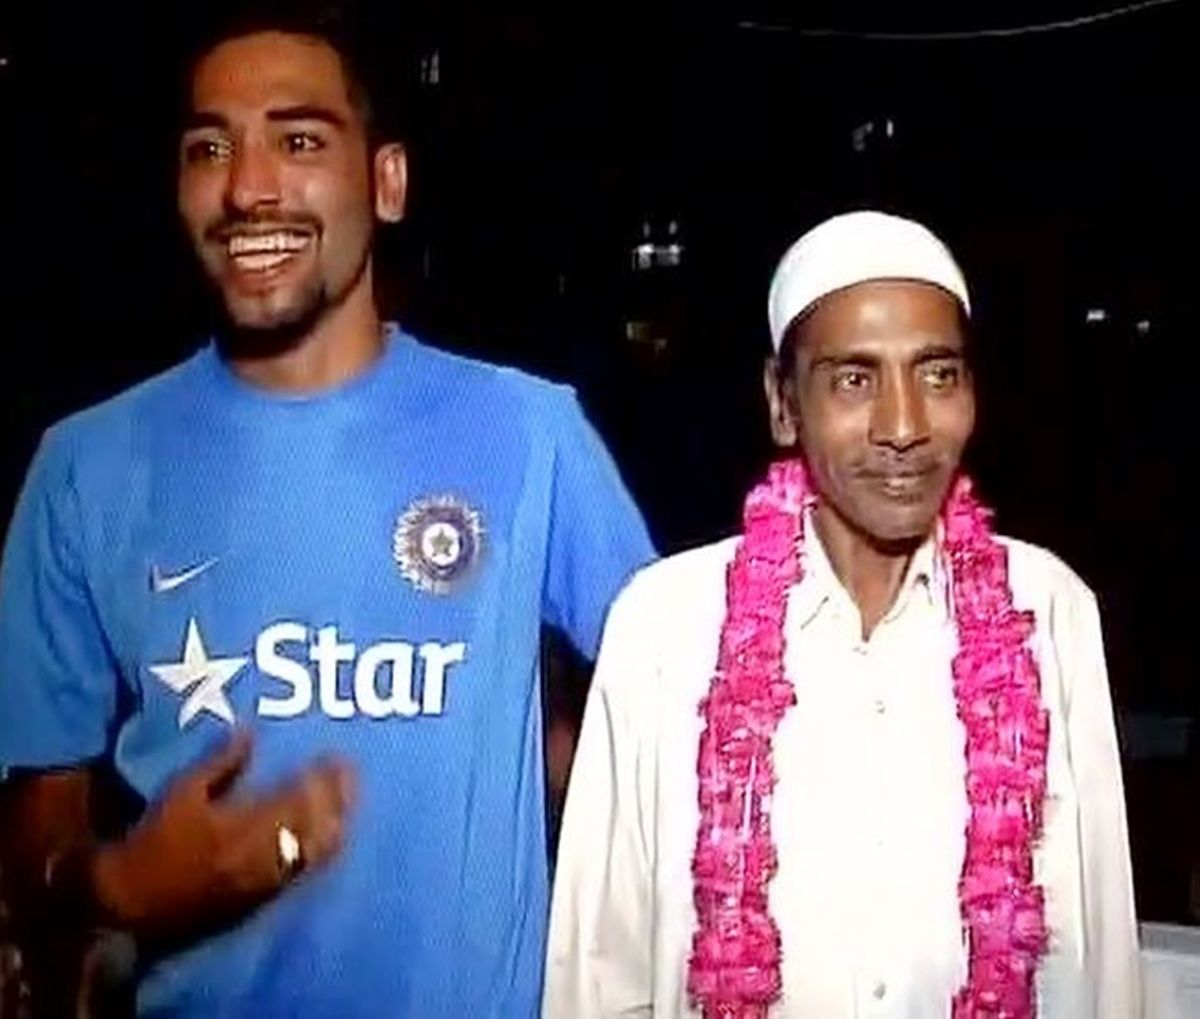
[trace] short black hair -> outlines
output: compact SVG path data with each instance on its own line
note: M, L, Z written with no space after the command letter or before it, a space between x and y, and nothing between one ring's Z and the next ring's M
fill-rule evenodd
M416 21L390 14L386 19L377 9L368 13L361 4L323 0L208 0L183 42L183 57L178 63L182 76L178 90L181 113L189 110L192 76L199 61L223 42L252 34L272 31L318 39L338 53L351 102L362 116L371 145L407 137L415 104L419 42Z

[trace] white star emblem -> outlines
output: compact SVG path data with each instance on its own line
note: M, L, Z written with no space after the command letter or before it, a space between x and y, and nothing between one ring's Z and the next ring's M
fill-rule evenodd
M148 666L150 671L173 691L181 695L191 690L179 713L178 725L182 729L201 712L206 711L231 725L235 724L235 716L224 687L249 662L247 657L227 658L208 658L194 617L188 623L182 662Z
M422 551L428 561L441 568L452 566L462 554L462 542L458 531L447 522L438 522L428 528L422 538Z

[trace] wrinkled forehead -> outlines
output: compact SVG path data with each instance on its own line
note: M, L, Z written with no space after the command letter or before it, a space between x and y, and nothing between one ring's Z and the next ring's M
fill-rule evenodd
M934 284L910 280L872 280L843 288L822 297L796 319L788 329L788 341L809 358L842 351L865 350L876 356L912 357L925 348L958 351L964 349L966 338L964 309L954 295Z

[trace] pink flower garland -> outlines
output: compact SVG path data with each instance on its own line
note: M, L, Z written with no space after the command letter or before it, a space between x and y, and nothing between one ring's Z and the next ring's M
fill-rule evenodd
M766 481L751 492L744 507L744 537L729 568L727 612L721 634L717 670L700 709L706 721L698 759L700 822L693 865L695 903L699 920L689 967L688 991L707 1019L762 1019L781 992L781 937L769 909L767 886L778 864L770 828L771 797L775 784L771 741L780 720L796 696L784 672L784 622L789 588L801 579L805 508L814 501L802 463L794 460L774 464ZM952 666L958 714L966 730L966 789L970 810L959 895L968 953L968 980L954 997L953 1019L1032 1019L1036 1015L1034 977L1047 940L1042 889L1033 883L1033 847L1041 833L1049 718L1041 704L1039 671L1027 642L1034 629L1033 615L1013 608L1005 550L991 535L988 512L974 499L968 479L958 479L943 514L943 548L949 562L959 647Z

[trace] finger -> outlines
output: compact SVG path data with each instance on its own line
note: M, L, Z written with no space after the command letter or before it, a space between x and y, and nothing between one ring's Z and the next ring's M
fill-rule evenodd
M228 820L239 830L238 842L253 861L253 880L275 891L298 872L321 864L336 851L341 839L341 811L335 802L333 777L317 769L311 769L302 777L292 780L266 797L238 803L231 808ZM284 845L293 839L299 846L299 861L288 861Z
M343 771L338 765L327 763L318 766L305 776L301 786L302 794L300 824L302 843L308 865L318 865L334 855L342 844L345 824L346 807L342 787L345 781Z
M299 784L292 782L265 797L233 801L223 810L222 819L232 851L234 883L251 895L273 895L289 879L290 869L281 844L281 830L286 829L299 844L301 869L305 864L309 853L304 795Z
M331 787L330 791L339 809L344 813L349 811L355 804L357 797L357 777L353 766L345 759L333 757L323 757L318 760L315 769Z
M219 751L202 761L191 774L192 778L198 782L208 797L214 799L224 796L245 770L252 754L252 739L248 730L238 730Z
M293 875L280 845L280 829L286 829L285 842L294 836L300 846L301 870L321 865L338 851L343 839L344 819L354 788L353 772L344 762L324 758L266 796L234 801L224 808L224 821L237 833L236 842L244 848L240 851L253 862L253 882L264 882L275 891Z

